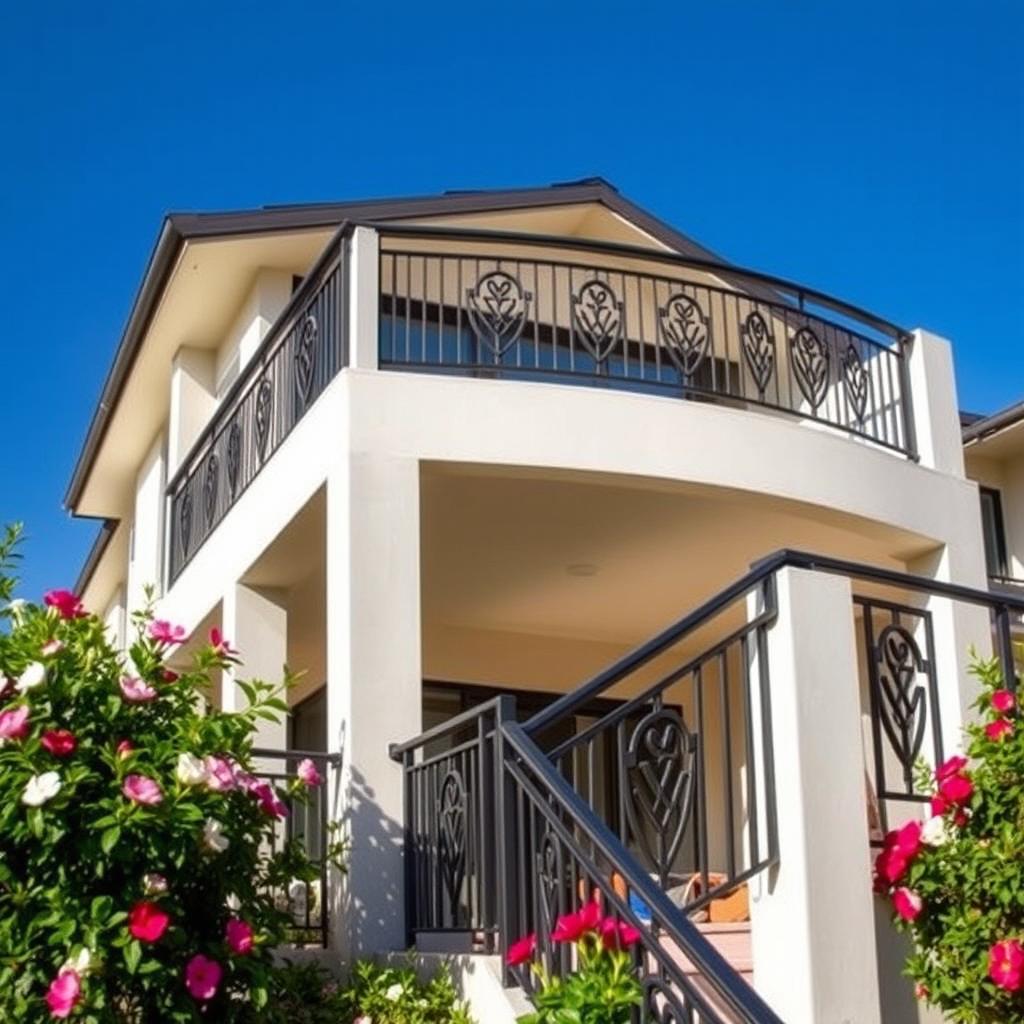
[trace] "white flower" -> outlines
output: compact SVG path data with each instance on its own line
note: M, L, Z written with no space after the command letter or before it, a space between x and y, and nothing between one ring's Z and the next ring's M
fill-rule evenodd
M237 913L241 908L241 902L238 896L232 893L227 896L225 901L226 907L234 913Z
M922 842L928 845L937 847L947 842L950 837L946 820L941 816L930 817L923 825L920 836Z
M169 887L167 880L164 876L158 873L148 873L143 876L143 887L145 894L150 896L157 895L161 895L167 892Z
M20 675L16 684L16 689L23 693L42 684L46 678L46 668L41 662L31 662Z
M205 847L213 852L219 853L225 851L229 845L229 839L222 834L222 824L215 819L210 818L206 820L203 830L202 840Z
M33 807L38 807L57 795L61 788L61 782L58 772L52 771L32 776L26 786L22 798L22 804Z
M385 994L386 999L393 1002L397 1001L401 996L403 992L403 986L399 983L392 984L386 991Z
M207 779L207 769L202 759L188 753L180 753L176 769L176 776L182 783L193 786L203 784Z
M92 956L91 951L87 948L83 947L76 956L69 958L62 966L58 974L71 970L75 971L79 976L83 976L89 971L92 961Z
M17 625L21 625L24 619L24 610L27 604L25 599L18 598L11 601L8 606L8 611Z

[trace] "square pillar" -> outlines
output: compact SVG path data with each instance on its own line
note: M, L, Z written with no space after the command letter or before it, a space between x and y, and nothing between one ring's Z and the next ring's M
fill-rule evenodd
M236 679L256 679L276 685L282 681L287 657L287 612L281 595L267 588L255 588L239 583L225 593L222 603L222 631L230 643L240 651L244 662L240 667L224 673L222 684L222 710L234 711L245 707L245 696L235 683ZM283 718L277 723L260 720L254 742L256 746L283 751L287 745L287 721Z
M168 478L172 478L194 443L213 415L217 405L216 384L216 351L183 346L176 352L171 365L171 389L168 424Z
M343 821L350 844L348 872L333 880L329 890L336 894L331 923L331 943L344 962L375 953L405 948L403 857L403 773L388 755L388 744L417 736L422 727L422 683L421 679L419 469L417 460L354 452L343 457L327 481L327 698L328 750L342 754L339 791L332 816Z
M921 465L963 478L965 473L958 403L951 345L947 340L918 328L913 333L908 352L908 374L912 398L914 426Z
M126 590L126 598L129 614L145 606L146 587L153 587L159 596L163 577L163 528L166 480L166 449L164 433L160 433L154 440L136 477L133 513L129 536L129 559Z
M349 243L349 304L348 365L353 368L374 370L378 368L379 346L379 238L376 231L368 227L355 227Z
M859 692L850 582L846 579L803 570L783 569L776 575L778 619L767 635L778 830L778 865L750 882L754 979L756 989L784 1021L880 1024L870 851L866 816Z

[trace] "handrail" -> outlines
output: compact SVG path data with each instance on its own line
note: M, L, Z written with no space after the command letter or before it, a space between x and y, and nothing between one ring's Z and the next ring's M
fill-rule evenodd
M966 602L994 609L998 617L1001 609L1024 612L1024 597L1009 593L1000 593L932 579L900 571L794 549L781 549L752 564L750 570L703 603L590 679L552 703L525 722L523 727L528 734L534 735L565 715L571 714L668 648L684 638L742 595L770 578L780 569L789 567L829 573ZM997 623L1000 634L1000 657L1004 665L1012 664L1012 653L1007 661L1008 624ZM1008 674L1007 685L1013 685L1013 677Z
M587 835L598 852L614 865L628 885L657 917L666 936L676 943L728 1009L750 1024L782 1024L781 1019L702 934L699 930L638 865L634 857L554 767L521 726L512 720L498 723L503 740L543 783L545 798L561 804L575 825ZM617 911L642 933L648 929L627 903L607 893L608 898L615 899Z
M191 446L165 487L165 495L172 496L216 434L226 425L223 421L225 410L232 410L242 392L253 383L247 368L264 364L287 337L290 326L313 295L333 261L339 254L341 244L351 233L355 226L353 222L347 220L342 223L324 248L287 303L246 365L241 370L218 404L209 421Z
M491 711L496 711L506 704L507 698L503 696L498 696L464 711L425 731L405 743L391 743L388 748L389 755L392 760L399 761L403 755L460 728L478 719L481 715Z
M904 340L911 335L906 329L859 307L817 290L775 275L723 262L625 244L578 238L493 230L377 223L370 225L384 237L427 237L511 243L539 247L600 253L701 270L729 277L748 278L768 287L791 293L798 301L793 311L800 312L807 300L841 315L853 318L898 341Z

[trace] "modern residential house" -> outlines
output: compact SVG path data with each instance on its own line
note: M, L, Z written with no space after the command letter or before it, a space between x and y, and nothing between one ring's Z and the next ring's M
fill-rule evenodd
M243 651L244 674L277 680L284 664L305 673L290 695L290 720L260 737L268 766L287 773L292 750L316 751L332 771L328 801L293 825L316 852L328 817L342 820L352 847L348 873L292 895L303 941L322 942L331 961L400 950L456 954L480 1021L511 1021L530 981L501 967L508 944L533 931L549 969L566 969L565 953L546 942L556 916L593 897L640 930L646 1022L895 1022L920 1019L896 939L872 891L871 846L883 829L923 812L912 768L958 750L973 691L965 665L970 644L999 656L1009 674L1024 595L1009 579L1024 577L1024 413L1019 410L961 427L949 344L793 282L733 265L635 205L600 178L549 187L168 217L163 224L66 495L71 512L104 520L78 586L122 640L129 612L155 584L160 612L200 638L215 624ZM229 675L213 700L228 710L241 698Z

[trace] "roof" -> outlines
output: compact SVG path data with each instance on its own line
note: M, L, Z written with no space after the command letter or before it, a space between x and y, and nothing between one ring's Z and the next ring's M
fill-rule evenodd
M988 416L976 416L972 414L961 413L962 437L964 444L974 443L982 440L990 435L1015 425L1024 420L1024 401L1020 401L1004 409Z
M539 187L504 190L450 191L439 195L263 207L255 210L202 213L172 213L165 217L109 369L64 498L65 506L74 513L114 410L119 401L153 315L185 241L196 239L330 227L347 220L378 224L415 217L597 202L624 217L670 248L682 255L723 262L717 255L620 194L615 187L599 176Z

